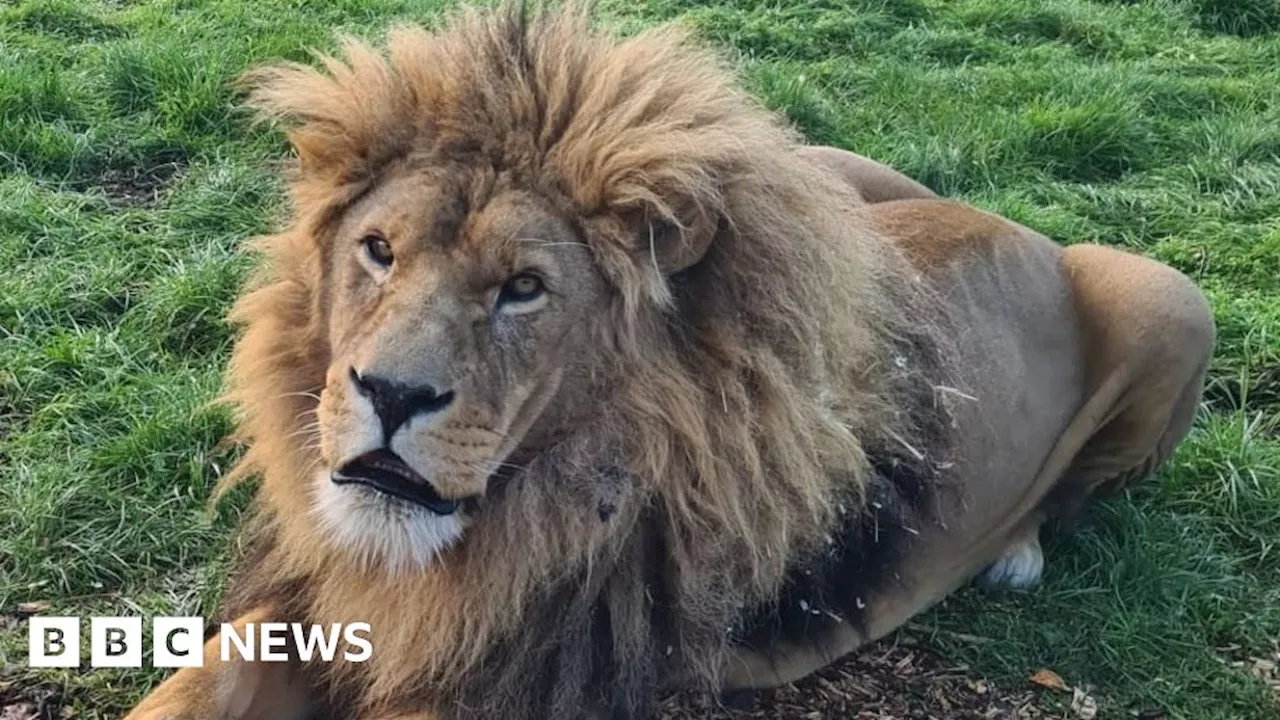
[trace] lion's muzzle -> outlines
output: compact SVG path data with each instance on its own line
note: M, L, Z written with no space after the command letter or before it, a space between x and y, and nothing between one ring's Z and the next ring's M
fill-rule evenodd
M405 501L422 506L439 515L452 515L462 506L463 500L442 498L428 481L412 469L399 456L387 449L381 449L362 455L340 467L330 475L332 482L339 485L356 484L368 487Z
M382 426L384 437L388 443L398 428L417 415L433 413L444 410L453 402L454 393L450 391L441 392L429 385L411 386L371 375L363 375L351 367L349 373L356 389L371 402Z

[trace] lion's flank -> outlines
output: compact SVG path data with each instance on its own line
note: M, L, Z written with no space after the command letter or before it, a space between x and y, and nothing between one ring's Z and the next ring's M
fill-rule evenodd
M911 519L933 476L924 470L892 476L902 462L934 462L941 441L903 447L907 439L941 427L928 397L939 354L931 311L893 252L846 220L857 199L795 156L796 138L742 92L721 61L670 28L618 40L591 28L581 6L528 12L510 3L498 11L463 14L436 33L404 27L389 34L386 56L355 40L345 40L342 60L324 58L324 72L291 64L254 73L252 104L287 123L299 162L291 183L295 211L291 228L265 242L267 262L235 315L245 326L229 378L248 449L242 471L261 475L262 554L236 584L230 606L288 592L292 612L319 622L370 621L395 633L375 636L375 657L360 667L335 664L324 679L336 707L446 707L456 715L516 718L602 705L621 713L636 713L673 677L713 686L746 610L769 608L800 563L811 562L832 533L861 544L858 521L868 493L893 492ZM601 311L592 355L599 408L559 431L557 444L523 459L524 469L496 488L462 544L421 576L379 576L329 550L308 521L297 479L316 465L306 434L327 361L326 301L318 240L336 216L393 165L483 171L546 197L571 218L615 295ZM894 363L902 347L910 348L911 364ZM892 557L861 546L858 557Z

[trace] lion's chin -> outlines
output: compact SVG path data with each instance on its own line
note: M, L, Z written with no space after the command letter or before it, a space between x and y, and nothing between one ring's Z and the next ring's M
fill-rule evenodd
M339 485L332 482L328 473L321 473L315 478L316 486L314 509L328 542L334 547L356 559L360 564L371 568L380 567L393 574L424 570L441 554L460 540L467 525L465 513L461 511L445 516L362 485Z

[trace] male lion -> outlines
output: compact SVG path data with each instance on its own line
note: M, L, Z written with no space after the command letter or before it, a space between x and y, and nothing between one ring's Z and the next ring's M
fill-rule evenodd
M353 40L323 73L292 65L257 72L255 105L291 123L298 164L291 227L267 241L265 271L234 312L246 326L229 373L248 449L239 473L261 475L252 550L230 588L225 610L237 622L371 623L373 651L368 662L222 662L212 640L203 667L179 670L135 709L129 718L643 718L672 689L734 690L787 683L894 629L980 572L991 582L1028 586L1041 574L1040 524L1155 469L1189 430L1215 333L1204 298L1183 275L1147 259L1099 246L1062 247L1015 223L944 200L885 167L833 149L807 149L736 87L729 71L670 28L616 41L592 29L579 6L531 15L512 7L463 15L437 33L401 28L389 36L389 60Z

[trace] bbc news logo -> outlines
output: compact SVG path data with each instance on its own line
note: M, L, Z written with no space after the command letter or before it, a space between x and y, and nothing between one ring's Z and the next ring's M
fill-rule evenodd
M291 643L298 659L308 663L314 660L331 662L340 657L347 662L366 662L372 655L371 629L368 623L309 625L299 623L265 622L236 625L225 623L219 627L219 657L224 663L235 657L248 661L285 662L292 658L287 649ZM141 617L92 617L89 622L90 668L139 668L143 666L144 635ZM53 667L76 668L81 665L81 619L76 617L31 616L29 620L29 663L31 667ZM201 667L204 663L204 619L199 617L158 617L153 618L151 650L152 665L160 668Z

